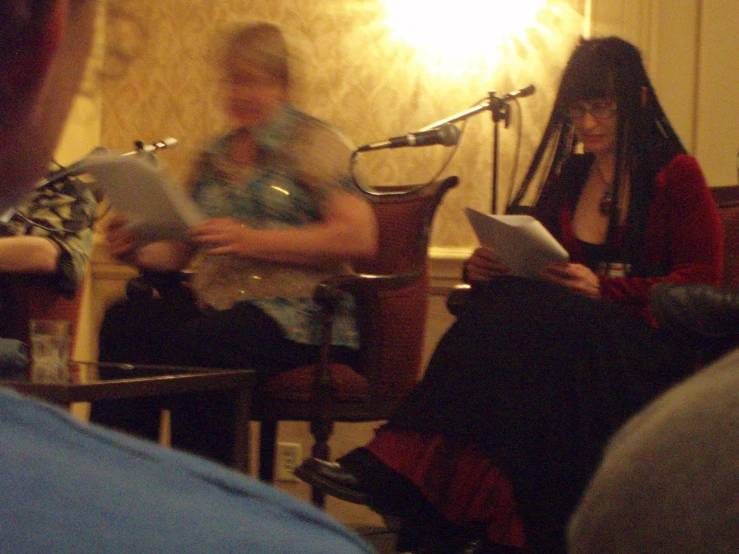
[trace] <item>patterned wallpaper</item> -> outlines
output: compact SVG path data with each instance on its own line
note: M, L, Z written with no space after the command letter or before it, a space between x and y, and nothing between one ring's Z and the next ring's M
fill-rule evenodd
M510 127L499 126L499 199L507 198L513 170L521 177L546 121L560 72L583 26L583 0L548 0L538 12L535 26L527 30L524 38L512 38L496 51L504 63L498 67L486 66L484 59L468 71L431 72L412 46L396 38L384 24L386 1L404 2L412 0L218 0L154 0L109 0L105 41L107 46L102 81L102 144L114 150L129 151L136 139L149 142L172 136L180 140L177 148L161 153L161 160L177 179L183 180L199 147L223 125L212 66L219 30L230 21L260 17L279 23L288 31L298 70L294 101L303 109L340 127L356 145L398 136L466 111L485 100L492 89L502 94L534 83L538 93L520 101L520 110L512 103ZM454 249L472 247L477 242L461 211L467 205L489 211L491 199L493 136L492 112L485 110L467 119L464 134L456 149L439 146L376 151L359 155L357 167L369 185L423 183L439 175L459 175L462 184L450 193L437 214L431 246ZM491 32L499 31L491 21Z

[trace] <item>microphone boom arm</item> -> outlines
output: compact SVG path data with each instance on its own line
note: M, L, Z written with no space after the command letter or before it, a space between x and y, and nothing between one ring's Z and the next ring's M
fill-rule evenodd
M459 113L426 126L418 130L417 132L427 131L448 123L453 123L464 120L470 117L488 109L489 107L489 103L485 103L485 104L477 106Z
M489 99L484 103L424 127L417 132L423 132L440 126L444 124L460 121L487 110L491 111L494 126L493 131L493 156L491 213L497 214L498 168L498 149L499 134L498 123L503 120L507 129L509 125L509 108L508 103L512 100L529 96L535 93L535 85L529 85L521 89L507 94L500 97L496 96L496 91L488 91Z
M483 111L490 110L494 112L500 110L501 105L505 104L511 100L532 95L535 91L534 85L530 85L520 90L505 94L501 97L496 97L496 91L489 91L489 100L485 103L433 123L422 128L416 132L420 132L433 129L447 123L454 123L466 119Z

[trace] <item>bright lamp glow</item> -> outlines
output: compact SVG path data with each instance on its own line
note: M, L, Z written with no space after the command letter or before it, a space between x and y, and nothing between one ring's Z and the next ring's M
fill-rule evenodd
M456 0L452 2L437 2L425 0L385 0L386 24L396 38L412 45L423 63L433 72L461 71L474 73L481 69L497 66L501 55L501 45L514 38L523 36L526 30L537 24L537 12L547 4L547 0Z

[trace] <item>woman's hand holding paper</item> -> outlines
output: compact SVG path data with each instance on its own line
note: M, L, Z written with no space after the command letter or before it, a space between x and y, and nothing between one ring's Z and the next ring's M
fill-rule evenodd
M183 242L175 241L159 241L151 243L143 241L135 229L131 228L129 218L121 213L110 217L105 229L105 235L107 240L110 255L123 262L135 265L140 268L156 271L174 271L179 270L187 266L194 250L191 245Z
M551 263L541 273L542 279L553 284L564 287L578 294L597 299L601 297L600 284L600 280L594 272L584 265L573 263Z
M510 270L498 257L492 250L484 247L478 247L467 261L465 265L465 270L466 280L472 283L489 281L497 277L508 274Z
M254 254L252 246L255 242L254 230L241 220L226 217L224 218L214 218L190 228L188 234L193 242L212 246L207 253L211 255L222 255L229 254L244 257L248 257Z
M127 227L129 220L125 215L113 215L109 220L105 229L105 236L107 240L110 254L117 259L125 261L129 261L135 254L140 245L139 239L135 231Z

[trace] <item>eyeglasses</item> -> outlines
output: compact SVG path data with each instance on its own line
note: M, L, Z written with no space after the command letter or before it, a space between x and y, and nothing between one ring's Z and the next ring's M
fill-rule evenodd
M584 118L588 113L595 119L601 121L611 119L617 112L616 104L612 101L608 101L606 102L597 102L593 103L588 106L586 103L576 104L568 107L565 111L566 116L572 121L578 121Z

